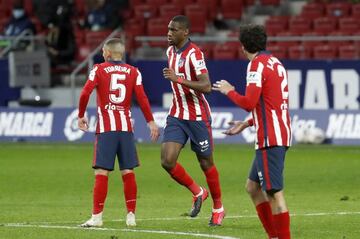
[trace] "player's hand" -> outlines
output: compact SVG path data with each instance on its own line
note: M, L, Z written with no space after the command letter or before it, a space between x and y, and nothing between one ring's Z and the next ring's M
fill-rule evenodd
M238 134L244 130L245 128L249 127L249 125L247 121L232 121L228 123L231 127L225 131L224 130L223 134L230 135L234 135Z
M158 127L154 121L150 121L149 123L148 121L148 125L150 130L150 137L153 142L156 142L158 139L160 134L159 131Z
M86 117L81 117L83 118L78 118L78 125L79 129L83 131L87 131L89 127L88 126L88 121Z
M164 78L165 78L171 81L175 82L177 81L177 77L174 70L169 68L164 68L163 70L163 74Z
M227 95L228 93L229 92L235 89L230 83L225 80L221 80L214 83L212 88L213 90L221 92L223 94Z

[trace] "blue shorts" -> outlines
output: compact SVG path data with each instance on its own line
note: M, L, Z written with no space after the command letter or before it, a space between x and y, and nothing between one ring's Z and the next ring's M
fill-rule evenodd
M203 122L205 121L195 121L185 120L179 119L168 115L164 130L164 134L162 142L175 142L180 144L185 145L189 137L190 138L191 144L191 149L198 155L206 157L212 155L213 145L211 125L211 121Z
M283 171L284 167L285 155L288 147L282 146L275 146L277 147L272 147L260 149L256 150L256 155L251 169L249 175L249 179L256 182L260 183L261 186L264 191L268 191L272 190L279 191L283 189Z
M132 132L118 131L111 131L98 134L96 136L94 148L95 152L94 153L93 168L96 169L98 168L103 169L110 171L114 170L115 159L117 155L120 170L128 169L132 169L140 165L139 163L136 150L135 145L134 137Z

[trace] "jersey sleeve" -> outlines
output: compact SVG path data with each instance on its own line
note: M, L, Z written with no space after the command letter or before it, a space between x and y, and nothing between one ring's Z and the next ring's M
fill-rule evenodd
M88 104L89 98L93 90L96 86L98 77L97 76L98 65L94 65L93 69L90 72L87 80L81 92L79 102L79 108L78 117L81 118L84 116L87 105Z
M147 96L144 90L142 82L142 76L139 70L137 70L135 88L134 86L135 91L135 95L138 103L143 114L147 122L153 121L154 120L151 109L150 104L148 100Z
M195 50L195 52L190 55L190 62L193 67L196 74L196 75L200 75L203 74L208 73L208 72L205 61L204 56L204 54L198 49L199 50Z
M244 109L247 111L250 111L254 109L259 100L261 94L262 88L262 78L263 64L259 62L258 63L254 62L250 62L248 66L248 69L246 79L247 84L246 85L246 91L245 96L241 95L234 90L229 92L227 95L235 104Z

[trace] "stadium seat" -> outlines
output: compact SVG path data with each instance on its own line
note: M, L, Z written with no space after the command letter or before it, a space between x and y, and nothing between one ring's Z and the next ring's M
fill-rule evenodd
M204 54L205 58L205 60L210 59L214 58L213 57L213 52L215 45L214 43L200 43L202 44L198 44L199 48L201 49Z
M147 35L150 36L166 36L168 31L168 23L169 23L168 19L162 18L151 18L153 19L149 19L147 23ZM150 41L149 44L150 46L155 47L167 47L168 45L167 41Z
M297 32L301 33L304 32L308 32L312 30L312 23L310 19L300 16L294 16L296 17L291 17L289 20L289 30L290 28L292 32Z
M328 40L327 43L328 45L333 47L335 48L339 48L341 46L346 45L353 44L353 42L349 40L342 40L340 41L336 39L332 39L334 40ZM352 34L347 33L349 32L338 31L340 30L336 30L328 34L328 37L332 37L334 38L341 37L349 35L351 36Z
M360 17L360 3L356 3L358 4L353 4L351 8L351 16L356 18L359 19Z
M135 36L136 35L144 35L145 33L145 22L139 19L137 19L133 18L126 21L126 23L124 27L125 33L128 34Z
M144 4L146 2L143 0L129 0L129 5L132 10L135 6Z
M276 6L280 5L280 0L260 0L260 4L262 5L266 5L264 6L269 5Z
M191 23L191 32L194 33L205 33L207 21L207 14L206 9L205 9L200 5L189 5L185 7L185 14L189 19Z
M164 18L169 20L173 18L174 16L183 14L183 8L179 7L175 4L166 4L159 7L160 18Z
M289 49L288 53L289 59L298 60L307 59L311 59L312 55L312 50L301 45L297 45L289 47Z
M150 5L148 4L140 4L142 5L138 5L134 6L134 13L136 18L141 19L148 19L154 17L156 17L157 11L156 12L157 6Z
M332 47L328 45L319 45L314 47L313 58L316 59L327 59L331 60L336 58L337 56L337 48Z
M85 0L74 0L74 4L76 16L77 17L81 16L82 17L86 15L86 11L87 11L86 7L86 3Z
M306 48L314 48L316 46L322 45L326 43L326 41L325 40L321 41L317 40L305 39L302 41L302 45ZM305 32L301 35L304 37L313 37L322 36L324 35L318 32L312 31L310 32Z
M339 59L350 59L348 60L355 59L359 59L359 49L354 46L356 45L352 44L350 45L344 45L339 47Z
M111 30L94 31L86 30L85 35L85 40L87 45L92 49L96 48L101 42L105 40L111 32Z
M255 4L256 2L256 0L245 0L243 1L244 7L246 7L251 6Z
M347 17L343 18L340 18L339 21L339 30L347 34L347 35L351 34L350 35L360 30L360 22L359 18L351 17Z
M151 5L156 6L160 6L164 4L167 4L168 2L168 0L145 0L145 3Z
M233 49L238 49L236 48L235 48L229 44L225 43L224 44L218 43L214 48L213 55L213 59L218 60L232 60L237 58L237 51Z
M337 21L335 18L331 17L324 17L320 18L314 19L314 24L313 22L314 27L314 31L318 32L318 33L326 35L327 34L335 30L337 26Z
M285 47L277 45L269 45L266 49L272 53L272 55L279 59L286 59L287 57L287 49Z
M241 19L243 8L243 1L241 0L221 0L221 10L223 18L228 19Z
M282 40L280 41L281 40L277 41L277 45L287 48L289 48L291 46L297 45L301 42L298 40L288 40L286 41ZM289 31L284 31L286 32L280 32L275 36L282 37L297 36L301 36L301 33Z
M30 17L34 15L33 10L33 0L27 0L23 2L24 4L24 8L26 12Z
M331 3L327 4L326 9L326 13L328 17L345 17L349 16L351 8L351 4L347 2L333 2L335 3Z
M208 19L208 20L212 20L215 19L218 12L219 4L218 0L196 0L196 4L198 4L202 6L203 8L207 9L208 15L207 13Z
M136 41L135 42L135 37L145 35L145 21L144 21L140 19L133 18L128 20L127 19L126 25L125 23L124 29L126 37L126 44L128 45L127 49L130 48L132 49L141 45L141 43Z
M321 17L323 17L325 12L325 7L324 3L316 2L310 2L303 6L302 10L300 15L308 19L313 19Z
M87 45L83 44L77 46L77 51L75 56L75 60L79 62L80 62L87 58L91 52L91 48Z
M182 8L185 6L190 5L194 3L194 0L170 0L170 2Z
M289 17L287 16L271 16L266 20L265 25L266 31L268 36L274 36L281 32L287 31L288 27L288 21Z
M77 45L78 46L79 46L83 44L85 44L85 30L79 28L75 28L74 31L75 40Z

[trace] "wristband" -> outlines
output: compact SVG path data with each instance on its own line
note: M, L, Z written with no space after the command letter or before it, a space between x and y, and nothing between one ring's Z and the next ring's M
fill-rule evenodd
M178 77L176 82L179 84L182 84L183 80L183 78L179 77Z

